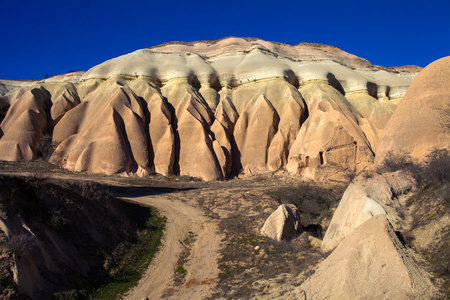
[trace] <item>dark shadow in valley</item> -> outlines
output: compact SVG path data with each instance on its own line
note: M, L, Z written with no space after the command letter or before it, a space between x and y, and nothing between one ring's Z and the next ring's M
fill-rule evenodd
M171 193L183 191L187 191L196 189L192 187L180 188L159 187L127 186L105 186L106 192L114 197L123 197L132 198L146 196L154 196L158 195Z

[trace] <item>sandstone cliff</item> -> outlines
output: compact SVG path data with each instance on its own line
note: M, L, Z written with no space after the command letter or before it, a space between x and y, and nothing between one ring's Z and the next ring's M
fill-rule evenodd
M372 65L367 61L332 46L304 43L293 46L250 38L228 38L216 41L204 41L189 43L175 42L137 51L107 61L90 69L75 83L73 78L47 80L0 97L0 109L8 110L0 127L0 158L6 160L28 160L36 158L42 134L51 135L55 151L50 160L71 170L97 172L109 174L120 173L142 176L152 172L192 176L207 180L223 179L236 174L254 175L286 168L291 174L300 174L312 178L321 178L337 171L360 171L372 165L379 137L390 116L418 71L414 67L390 68Z

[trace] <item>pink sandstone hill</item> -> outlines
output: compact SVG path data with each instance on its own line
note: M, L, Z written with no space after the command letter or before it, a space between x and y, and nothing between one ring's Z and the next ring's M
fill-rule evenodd
M55 149L48 161L62 165L69 170L95 172L109 174L131 174L142 176L155 172L166 176L170 174L192 176L207 180L223 179L236 174L251 175L286 169L291 173L319 179L338 172L363 170L372 166L384 127L420 68L412 66L390 68L372 65L368 61L331 46L303 43L294 46L254 39L233 37L215 41L202 41L189 43L175 42L139 50L107 61L83 73L68 74L38 82L26 84L16 90L10 81L6 95L0 97L0 122L0 160L29 160L36 159L43 136L50 136Z
M447 109L450 113L450 55L434 62L429 65L414 79L398 107L387 124L381 136L376 153L377 157L376 163L380 164L389 151L398 154L410 154L413 158L422 159L435 148L450 148L450 132L443 122L448 122L449 115L443 116L443 110Z

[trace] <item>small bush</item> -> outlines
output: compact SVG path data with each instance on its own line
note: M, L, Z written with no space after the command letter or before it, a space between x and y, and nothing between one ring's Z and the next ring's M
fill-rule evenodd
M411 166L413 164L412 162L412 158L409 153L397 154L396 154L391 151L387 153L386 157L379 167L377 167L377 172L379 173L383 173L394 172L400 170L404 170Z
M427 155L427 163L425 167L425 171L428 176L432 178L436 179L443 183L450 181L450 152L446 149L436 149Z
M23 257L30 255L33 250L37 247L38 247L38 243L35 237L29 234L21 233L22 234L14 235L10 238L6 244L7 249L14 253L18 258Z
M434 107L434 109L438 110L440 114L440 123L441 127L444 132L450 132L450 101L449 103L448 101L447 106L440 107L438 106ZM448 96L448 100L450 100Z
M61 300L71 300L82 299L86 299L87 295L84 290L80 290L73 289L69 290L56 293L53 295L56 299Z
M415 162L409 154L393 154L392 152L388 152L386 158L381 165L377 168L377 172L381 173L392 172L402 170L409 173L415 180L418 187L422 188L435 182L439 182L444 183L450 181L450 152L446 149L435 149L429 153L423 163Z

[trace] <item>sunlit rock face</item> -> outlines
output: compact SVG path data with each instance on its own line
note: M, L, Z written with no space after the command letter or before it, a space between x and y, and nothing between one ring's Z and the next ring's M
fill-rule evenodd
M381 164L388 153L392 153L396 155L403 154L409 154L416 160L424 160L434 149L450 149L450 55L436 61L426 66L420 74L415 78L395 113L386 125L386 128L380 138L379 146L376 153L377 157L376 163Z
M368 61L331 46L304 43L293 46L249 38L227 38L217 41L204 41L188 43L175 42L137 51L107 61L88 70L75 82L74 77L42 82L11 92L0 98L0 110L11 110L22 101L37 113L27 113L27 107L6 115L0 127L0 149L21 149L27 155L11 154L1 156L7 160L34 159L41 135L49 133L56 148L50 160L71 170L97 172L109 174L122 173L142 176L154 172L164 175L186 175L208 180L223 179L235 174L252 175L286 169L291 173L314 178L323 178L332 171L361 170L373 164L378 138L398 103L420 68L411 66L387 68L371 65ZM8 129L19 115L30 115L30 122L20 121L22 125L14 131L33 132L33 137L22 138ZM27 91L32 89L42 90L39 95ZM43 108L43 102L50 104L50 108Z

